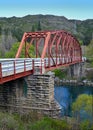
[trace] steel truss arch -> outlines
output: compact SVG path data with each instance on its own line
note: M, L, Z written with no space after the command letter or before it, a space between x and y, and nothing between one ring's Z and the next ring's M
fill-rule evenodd
M82 61L82 53L80 45L78 41L74 36L67 32L63 30L58 30L60 31L48 31L32 32L28 32L24 33L23 37L17 52L16 57L17 58L19 58L21 54L23 46L24 48L25 46L25 52L24 57L30 57L31 54L29 52L31 45L33 45L35 49L34 51L35 55L36 58L40 58L43 59L48 58L48 67L51 67L51 63L52 61L53 65L58 66L56 65L68 64L72 63L73 64L77 62L77 63Z

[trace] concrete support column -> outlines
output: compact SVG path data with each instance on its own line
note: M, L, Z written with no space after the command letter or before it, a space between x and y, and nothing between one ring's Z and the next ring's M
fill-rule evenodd
M69 68L69 76L72 77L81 78L83 76L84 72L84 64L82 63L75 63L77 64L70 65Z

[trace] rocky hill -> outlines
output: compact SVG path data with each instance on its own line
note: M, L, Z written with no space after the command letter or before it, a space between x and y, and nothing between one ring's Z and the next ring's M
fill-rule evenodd
M2 46L3 51L5 52L10 49L12 44L18 41L21 41L22 36L24 32L27 32L41 30L62 30L62 29L66 30L75 35L78 39L79 40L83 42L83 44L89 44L90 41L92 37L93 31L93 19L83 21L77 20L70 20L66 18L63 16L44 15L43 15L28 15L24 17L13 17L9 18L1 17L0 20L0 49ZM39 28L37 27L40 26Z

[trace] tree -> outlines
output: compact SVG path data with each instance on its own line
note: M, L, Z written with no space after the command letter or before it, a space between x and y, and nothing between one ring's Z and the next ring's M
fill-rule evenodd
M0 36L2 32L2 28L0 24Z
M0 49L1 57L4 57L4 55L6 51L5 47L6 41L6 36L4 30L2 30L1 37L0 45Z
M41 25L40 21L38 21L37 30L37 31L41 31Z
M10 30L6 31L8 32L6 33L5 29L3 29L1 34L0 41L0 57L4 58L2 57L4 57L6 52L9 51L13 43L15 43L17 41L16 38L13 37L11 31Z
M17 28L13 28L11 31L11 32L14 38L15 36L17 40L20 41L21 41L22 37L24 33L24 31L19 27Z
M10 51L5 53L5 57L8 58L15 58L15 56L16 54L20 43L18 42L14 44L13 45L10 50Z
M86 50L86 54L87 60L90 64L91 66L89 67L93 67L93 38L88 46L87 45L85 52Z
M93 106L92 102L93 96L92 95L82 94L80 95L79 95L75 102L72 104L72 109L74 113L74 114L77 118L82 116L82 117L85 116L86 116L87 120L88 118L91 119L92 117L92 104ZM86 117L84 117L84 118L85 118ZM79 119L80 119L81 118L79 118Z
M13 37L11 31L9 31L6 37L5 49L7 50L11 50L10 49L13 43L17 42L17 39Z
M87 47L87 48L86 52L87 56L92 57L93 55L93 38L90 42L90 43Z
M67 74L66 70L56 69L53 71L55 74L55 76L60 78L61 79L65 78Z
M9 52L6 52L5 55L6 58L15 58L15 56L17 52L18 48L20 44L20 42L18 42L14 44L13 45ZM35 57L35 55L34 46L32 44L29 50L29 54L33 57ZM24 47L23 47L20 58L24 58L25 56L25 51Z
M87 79L93 82L93 70L89 70L91 71L86 71L86 75ZM93 60L91 63L93 67Z
M32 30L30 31L35 32L35 27L36 26L32 25Z

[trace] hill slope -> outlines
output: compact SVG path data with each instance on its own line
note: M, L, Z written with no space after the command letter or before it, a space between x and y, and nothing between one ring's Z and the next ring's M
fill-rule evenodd
M24 32L37 31L38 29L38 24L39 22L42 30L66 30L73 34L81 41L83 41L84 44L89 44L90 41L92 36L93 31L93 19L89 20L82 21L78 20L70 20L66 18L63 16L44 15L27 15L27 16L19 18L17 17L13 17L9 18L1 17L0 20L0 46L3 46L5 52L10 49L12 44L17 41L21 41L22 36Z

